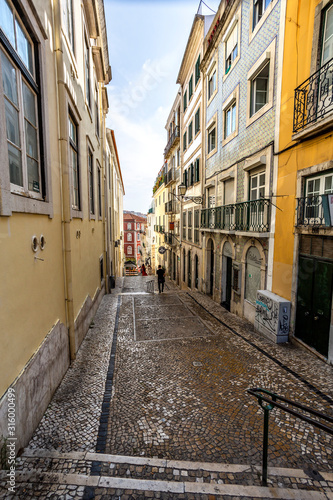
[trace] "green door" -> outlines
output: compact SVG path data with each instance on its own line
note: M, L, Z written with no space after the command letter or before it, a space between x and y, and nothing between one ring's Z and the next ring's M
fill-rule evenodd
M332 293L332 285L333 263L319 260L314 258L300 256L299 263L297 300L296 323L296 328L295 335L327 358L328 352L331 313Z

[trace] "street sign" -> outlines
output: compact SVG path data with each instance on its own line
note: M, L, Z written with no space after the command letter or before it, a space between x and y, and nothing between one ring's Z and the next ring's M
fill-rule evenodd
M158 251L160 254L164 254L166 252L166 248L162 246L160 246L158 250Z

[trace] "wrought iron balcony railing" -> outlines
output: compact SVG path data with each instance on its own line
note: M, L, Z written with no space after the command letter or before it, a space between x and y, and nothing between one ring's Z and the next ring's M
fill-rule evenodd
M222 230L235 231L269 232L270 228L270 199L259 199L212 208L201 210L201 228L220 229Z
M311 123L315 122L323 118L329 113L333 112L333 59L331 59L316 72L295 89L294 111L293 128L294 133L298 132Z
M169 232L165 232L167 233L164 233L165 241L165 243L171 246L177 245L176 244L176 239L173 233Z
M154 225L154 232L160 233L164 233L164 226L158 225Z
M176 175L175 170L172 166L172 168L166 172L165 179L165 184L166 186L174 182L176 182Z
M170 214L175 213L175 204L173 200L171 200L165 203L165 213L169 213Z
M165 158L167 156L171 148L177 140L177 142L179 142L180 132L180 127L178 126L176 126L173 132L170 137L166 147L165 146L164 154Z
M329 211L328 195L322 195L310 196L297 199L297 205L296 209L297 213L297 226L323 226L327 227L331 226L330 209Z

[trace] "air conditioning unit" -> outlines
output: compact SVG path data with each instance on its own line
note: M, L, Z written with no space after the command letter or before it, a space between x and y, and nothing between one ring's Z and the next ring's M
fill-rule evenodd
M288 339L290 320L291 302L267 290L257 290L256 303L255 321L254 325L256 330L262 333L266 337L276 343L288 342Z

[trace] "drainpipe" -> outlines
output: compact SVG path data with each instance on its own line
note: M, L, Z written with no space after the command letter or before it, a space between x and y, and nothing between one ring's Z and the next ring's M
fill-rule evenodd
M60 163L60 186L61 206L62 228L62 244L66 310L66 319L69 338L70 358L73 361L76 357L76 344L74 322L73 291L72 282L71 246L70 229L71 218L70 195L70 170L68 160L68 119L67 92L65 86L63 51L61 35L61 21L60 2L54 2L52 9L53 15L54 37L55 65L57 89L56 94L58 113L58 132Z

